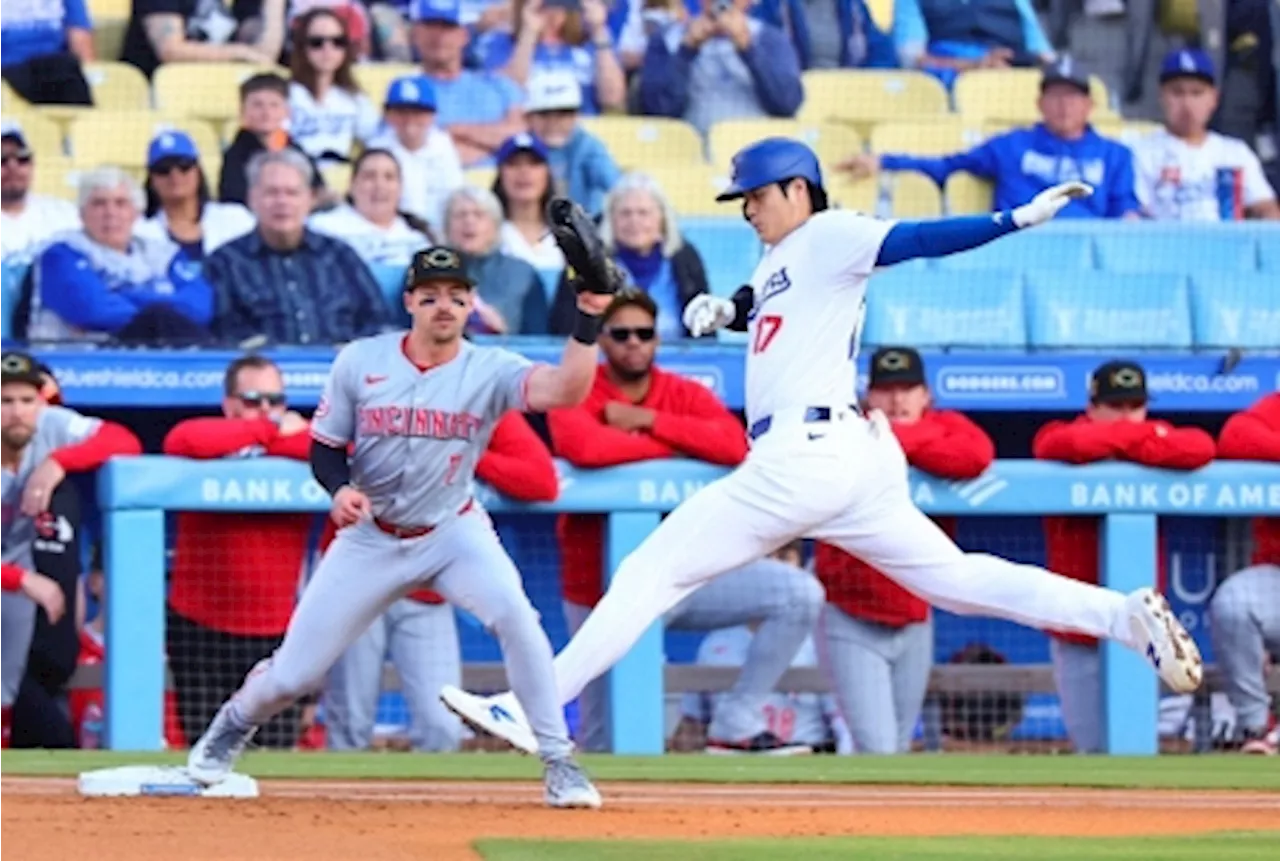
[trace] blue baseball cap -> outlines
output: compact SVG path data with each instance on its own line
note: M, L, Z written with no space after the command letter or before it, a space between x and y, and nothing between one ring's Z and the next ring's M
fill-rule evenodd
M1159 78L1161 84L1174 79L1186 77L1197 78L1216 86L1216 71L1213 61L1206 51L1199 49L1180 49L1169 52L1162 61Z
M433 112L437 110L437 102L435 88L431 81L424 76L407 76L395 79L389 86L384 104L385 109L414 109Z
M800 141L778 137L770 137L742 149L732 158L731 183L715 198L719 203L743 198L747 193L756 189L795 178L802 178L822 189L823 183L819 161L812 149Z
M158 163L166 159L180 159L192 161L198 161L199 155L197 148L192 138L184 132L173 130L160 132L150 143L147 156L147 169L152 168Z
M461 0L415 0L411 12L411 21L444 23L456 26L461 24Z
M510 137L503 142L496 155L496 160L499 165L503 164L516 154L524 152L532 153L545 162L549 160L549 155L546 145L537 137L529 133L519 133Z

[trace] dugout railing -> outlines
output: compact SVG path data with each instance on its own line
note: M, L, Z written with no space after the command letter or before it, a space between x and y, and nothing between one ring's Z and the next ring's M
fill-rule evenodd
M105 535L107 639L105 744L111 749L150 750L159 746L165 674L165 514L174 511L241 512L324 512L329 500L301 463L278 460L199 462L154 456L113 460L102 471L97 485ZM1077 467L1017 460L999 462L973 482L947 482L912 473L913 499L929 514L963 516L1095 515L1102 518L1099 569L1102 582L1124 592L1150 584L1157 567L1157 521L1160 515L1218 517L1280 516L1280 465L1256 463L1216 463L1192 473L1175 473L1123 464L1102 464ZM561 495L555 503L530 505L510 502L482 487L478 496L492 512L585 512L606 514L605 571L610 571L683 499L724 472L722 468L694 462L667 461L583 472L560 465ZM616 753L657 754L664 750L664 667L661 623L650 629L607 677L611 699L627 706L609 710ZM1158 681L1141 659L1126 649L1109 643L1102 646L1105 749L1111 754L1154 754L1157 750ZM1043 688L1043 675L1032 680Z

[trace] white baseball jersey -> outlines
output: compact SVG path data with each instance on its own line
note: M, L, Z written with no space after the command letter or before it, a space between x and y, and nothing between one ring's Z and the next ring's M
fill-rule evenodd
M798 694L774 693L763 705L763 717L768 729L784 741L815 745L824 744L832 734L830 720L837 712L832 696L812 693ZM746 625L714 630L704 638L697 655L697 663L704 666L741 667L744 663L754 635ZM704 723L710 723L715 709L723 695L713 695L690 693L683 697L682 710L684 715ZM817 656L812 638L806 638L790 665L794 668L817 666Z
M389 227L383 228L368 220L349 204L343 204L329 211L318 213L310 217L308 224L313 230L346 241L368 265L406 267L411 262L413 255L431 244L425 234L410 227L403 217L397 215Z
M322 101L317 102L311 93L301 84L291 83L289 91L290 121L290 134L302 149L313 158L319 159L327 153L346 158L350 156L355 140L366 141L378 132L381 120L377 109L364 93L351 93L333 86L327 91Z
M338 448L353 442L352 482L369 497L375 515L399 526L412 527L432 525L459 510L474 493L474 470L497 420L510 409L526 409L526 387L533 365L527 358L501 348L462 343L458 356L446 363L421 372L404 353L405 332L394 332L354 341L342 349L333 365L310 429L314 439Z
M1191 221L1220 221L1216 171L1221 168L1239 168L1242 172L1243 200L1244 206L1252 206L1277 197L1264 174L1258 157L1243 141L1211 132L1199 147L1193 147L1162 128L1132 144L1135 162L1135 192L1145 210L1154 220Z
M401 209L426 221L439 230L444 228L444 203L450 193L466 183L460 157L450 135L440 127L433 125L428 131L424 146L416 150L410 150L401 144L393 131L388 131L369 142L368 147L384 149L392 153L400 166L402 177Z
M885 237L895 223L850 211L832 210L818 213L775 245L768 248L753 275L754 304L749 317L749 341L746 368L745 402L748 425L785 408L849 405L856 397L856 357L865 316L866 286Z
M36 194L28 194L24 210L19 214L0 213L0 256L8 265L24 265L30 263L46 245L50 244L59 234L80 229L81 223L79 213L75 206L67 201Z

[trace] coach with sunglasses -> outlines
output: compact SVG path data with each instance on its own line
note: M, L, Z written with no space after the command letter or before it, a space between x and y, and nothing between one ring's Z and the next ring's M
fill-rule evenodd
M145 220L138 225L134 235L171 244L173 253L184 252L188 260L199 261L225 243L252 230L256 221L248 209L237 203L211 202L207 179L199 162L199 153L191 136L179 131L163 131L153 139L148 147Z
M189 744L196 740L222 702L229 697L258 661L270 655L281 640L292 612L312 521L311 515L255 513L235 514L185 512L177 516L175 554L168 600L167 651L176 689L180 721ZM272 456L307 461L310 449L309 422L287 407L283 378L277 366L265 357L250 355L235 359L225 371L222 416L187 419L174 427L163 441L164 454L203 460ZM291 747L297 734L299 711L291 708L265 726L256 741L270 747Z
M736 467L747 455L746 435L740 421L702 384L656 368L653 361L659 341L658 307L649 294L633 289L620 294L603 314L600 345L606 361L598 367L592 390L582 405L547 414L554 452L578 468L598 468L648 460L685 457ZM758 622L754 643L737 682L717 708L708 731L708 748L719 752L783 754L809 752L803 745L793 745L770 729L765 710L769 697L814 626L824 602L824 590L808 572L771 558L747 564L702 587L666 614L665 624L674 629L703 631ZM562 563L561 581L566 621L576 631L602 595L603 515L563 514L557 524ZM588 685L579 702L581 726L577 740L580 749L595 751L609 750L607 703L602 679Z

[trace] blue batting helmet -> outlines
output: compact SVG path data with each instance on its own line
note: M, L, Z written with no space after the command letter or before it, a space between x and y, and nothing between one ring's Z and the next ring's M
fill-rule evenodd
M755 189L794 178L802 178L821 188L823 184L819 161L812 149L803 143L788 138L774 137L765 139L742 149L732 158L731 179L729 187L716 197L719 203L743 197L746 193Z

